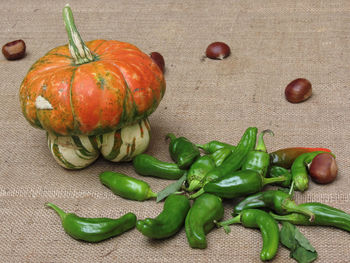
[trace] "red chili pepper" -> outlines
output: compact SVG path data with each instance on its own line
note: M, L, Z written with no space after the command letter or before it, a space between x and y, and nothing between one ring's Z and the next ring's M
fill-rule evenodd
M304 153L312 152L317 151L331 152L331 150L326 148L320 148L300 147L289 147L291 148L286 148L280 149L271 153L270 154L271 164L275 166L279 166L283 167L287 169L291 168L291 166L295 159L300 155Z

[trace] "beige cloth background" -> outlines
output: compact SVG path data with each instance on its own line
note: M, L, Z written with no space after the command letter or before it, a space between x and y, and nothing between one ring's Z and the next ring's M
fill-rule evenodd
M170 132L187 137L198 144L215 139L236 143L247 126L257 126L260 130L270 128L276 133L274 137L265 136L269 151L291 146L329 147L337 156L339 174L336 181L326 187L312 183L308 192L296 195L297 202L319 201L350 212L349 178L350 166L350 149L348 145L350 138L349 91L350 71L350 1L344 1L187 1L94 1L69 1L74 13L77 26L84 40L103 38L131 42L147 53L157 51L165 56L167 91L158 109L150 118L153 133L148 153L170 162L165 134ZM173 238L162 241L150 241L135 230L101 243L91 244L75 241L64 233L58 216L51 210L44 207L45 202L52 201L66 210L87 217L118 217L127 212L134 212L139 218L154 217L162 210L162 203L157 204L152 200L144 202L128 201L115 196L98 181L98 173L108 170L119 171L138 178L130 164L116 164L100 159L89 168L79 171L69 171L60 167L51 156L45 142L45 132L31 127L22 116L18 96L19 86L30 66L53 47L68 43L61 12L67 1L10 1L0 0L0 39L2 44L20 38L27 43L27 56L22 60L10 62L0 58L0 126L0 258L0 262L260 262L261 237L258 231L235 225L228 236L221 230L214 230L208 236L208 248L204 250L189 249L184 230ZM333 228L299 227L320 254L317 262L350 262L350 234ZM299 77L308 78L313 85L313 95L306 103L290 104L284 99L284 88L292 80ZM230 45L233 55L222 61L203 59L204 50L212 41L223 41ZM171 182L147 177L142 179L150 183L154 191L159 191ZM273 262L294 262L285 248L281 247ZM225 218L229 218L232 205L227 201Z

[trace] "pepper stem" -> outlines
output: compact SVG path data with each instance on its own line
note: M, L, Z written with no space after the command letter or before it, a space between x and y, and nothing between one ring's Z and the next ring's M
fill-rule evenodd
M166 139L168 139L169 137L170 141L172 141L176 139L176 137L173 133L169 133L166 135Z
M269 213L275 220L280 221L287 221L293 224L301 224L306 223L308 222L304 215L302 215L298 213L293 213L286 215L278 215L274 213L270 212Z
M294 201L287 199L283 202L282 206L285 211L289 213L294 213L292 212L303 214L309 217L309 221L312 222L314 221L315 217L314 213L312 213L309 209L300 207L297 205L296 205Z
M55 210L60 217L61 219L62 222L67 214L66 212L65 212L57 206L51 203L46 203L46 207L47 206Z
M274 136L274 134L272 130L268 129L264 130L259 134L258 139L257 145L255 149L255 150L265 152L267 152L266 146L263 138L266 133L271 134L269 135Z
M200 189L200 190L193 194L189 196L189 199L194 199L198 197L204 193L205 192L203 188Z
M63 8L63 17L65 25L66 30L68 35L69 43L69 49L76 65L87 63L90 62L94 60L94 57L91 52L85 44L80 35L75 25L73 15L70 7L69 4L65 4L67 5Z
M152 198L156 198L157 196L156 192L155 194L149 187L149 189L146 196L146 200Z
M241 216L240 214L228 220L220 222L219 223L215 222L217 227L223 227L226 233L228 233L232 230L230 230L229 225L235 224L237 223L241 223Z
M209 144L208 143L206 144L195 144L196 146L197 147L203 150L207 153L209 150Z
M283 182L287 180L287 178L283 175L281 176L269 178L262 177L262 186L264 186L268 184L272 184L278 182Z

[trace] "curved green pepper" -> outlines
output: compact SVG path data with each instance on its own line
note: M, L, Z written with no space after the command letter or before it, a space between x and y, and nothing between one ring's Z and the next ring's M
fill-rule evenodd
M220 149L225 148L227 148L231 150L232 151L237 147L223 142L222 142L214 140L204 144L196 144L197 147L203 149L205 153L210 154L214 153L215 152Z
M315 202L305 203L299 205L299 207L306 209L312 212L315 216L313 221L311 222L308 217L302 214L297 213L293 213L286 215L277 215L270 212L270 213L276 220L281 221L287 221L293 224L299 225L312 226L329 226L344 230L350 232L350 214L343 211L327 205L321 203Z
M217 179L205 184L203 188L198 191L190 196L191 200L192 199L196 198L205 192L207 193L211 193L223 198L232 198L241 197L261 191L265 185L285 180L286 178L284 176L273 178L267 178L263 177L257 172L249 170L243 171L240 170Z
M292 180L295 184L295 189L303 192L304 191L308 189L309 178L308 177L308 172L306 166L311 163L314 158L319 154L323 152L321 151L314 151L316 152L311 152L302 154L297 157L293 163L291 168Z
M276 182L275 185L278 185L286 188L291 186L292 179L292 175L290 171L288 169L278 166L272 166L269 170L267 177L275 178L276 177L285 176L286 178L287 179L283 182Z
M189 243L190 247L203 249L207 247L206 234L210 232L215 226L215 221L219 220L223 217L224 213L224 209L221 198L214 195L208 194L203 194L202 196L195 200L186 217L185 224L186 235Z
M267 190L269 191L260 192L253 195L247 197L236 205L234 209L235 214L240 214L243 210L253 208L268 208L273 210L280 214L292 213L293 212L300 213L308 216L310 221L314 221L314 214L309 210L298 205L292 200L290 195L282 191L276 190Z
M259 173L263 176L265 177L269 166L270 164L270 156L267 152L263 137L266 133L273 135L273 132L270 130L263 130L259 135L257 145L254 150L250 151L247 155L242 165L242 170L251 170L255 171Z
M171 157L174 161L178 165L180 169L186 169L200 156L200 152L197 146L186 138L184 137L180 137L176 138L176 136L172 133L166 134L166 138L170 138L169 151Z
M137 229L144 235L151 238L157 239L161 239L166 238L172 236L178 232L184 224L186 216L190 208L190 203L187 197L183 195L178 195L172 194L165 199L163 210L155 219L147 218L143 220L138 220L136 226Z
M62 225L66 233L75 239L84 241L89 242L99 242L104 240L121 234L135 227L136 221L136 216L132 213L128 213L121 217L117 219L105 218L86 218L80 217L75 214L71 213L67 213L55 205L51 203L47 203L46 205L51 208L55 210L61 219Z
M266 212L261 210L255 209L246 209L248 210L243 210L240 214L235 217L231 219L217 224L219 226L226 227L231 224L240 223L245 227L250 228L259 228L261 232L263 241L263 246L260 255L261 260L265 261L273 259L276 254L278 250L279 244L279 230L278 225L275 219L270 215Z
M108 171L100 174L99 178L100 178L101 183L108 187L113 193L127 199L141 201L143 201L157 196L157 194L152 191L148 183L126 175L119 173Z
M139 154L133 158L133 166L136 172L141 175L146 176L150 176L165 179L175 180L180 178L185 172L185 170L180 169L177 164L173 163L169 163L161 161L154 157L147 154Z

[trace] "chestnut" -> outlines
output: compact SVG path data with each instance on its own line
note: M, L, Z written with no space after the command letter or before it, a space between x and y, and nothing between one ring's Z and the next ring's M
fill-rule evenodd
M219 59L221 60L229 56L230 54L230 47L226 44L222 42L213 42L207 47L206 51L206 55L208 58L215 59Z
M302 78L298 78L289 83L285 89L285 96L288 101L292 103L299 103L306 100L311 96L312 92L312 86L310 82L306 79Z
M156 52L151 52L150 55L151 59L156 63L163 73L164 73L165 69L165 62L163 57L160 53Z
M2 48L2 52L4 56L7 60L15 60L23 58L25 56L26 46L24 41L20 39L21 40L16 40L5 44Z
M326 184L331 182L335 180L337 176L338 170L338 169L335 158L329 153L320 153L315 157L310 165L309 169L309 173L312 180L318 183L322 184Z

